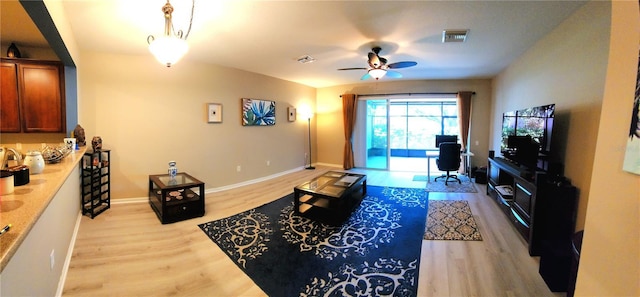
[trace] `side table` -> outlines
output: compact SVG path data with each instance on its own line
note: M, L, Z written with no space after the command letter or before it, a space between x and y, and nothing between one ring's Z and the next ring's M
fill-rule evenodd
M158 217L162 224L172 223L184 220L203 216L205 211L204 183L186 173L180 172L173 178L167 174L153 175L149 175L149 204Z

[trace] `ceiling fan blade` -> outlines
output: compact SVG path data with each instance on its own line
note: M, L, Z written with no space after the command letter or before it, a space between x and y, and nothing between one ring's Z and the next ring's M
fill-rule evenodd
M401 78L402 76L402 74L398 72L394 71L387 70L386 75L387 77L394 78Z
M370 74L368 72L360 78L362 79L360 80L366 80L370 78L372 78Z
M361 67L355 67L351 68L344 68L336 69L340 71L345 70L367 70L367 68Z
M405 68L415 66L417 65L417 62L411 61L401 61L403 62L398 62L390 64L386 67L393 69L401 68Z

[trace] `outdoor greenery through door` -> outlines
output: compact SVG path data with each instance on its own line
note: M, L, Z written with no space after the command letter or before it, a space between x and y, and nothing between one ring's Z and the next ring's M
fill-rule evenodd
M366 100L366 153L366 167L374 169L387 169L397 171L427 171L425 152L429 150L438 150L435 146L435 135L459 135L458 118L458 110L455 98L429 98L427 99L394 99Z

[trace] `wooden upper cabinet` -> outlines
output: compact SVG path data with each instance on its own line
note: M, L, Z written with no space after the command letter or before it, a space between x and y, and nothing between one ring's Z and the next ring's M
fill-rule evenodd
M5 77L2 78L2 123L1 132L24 132L32 133L43 132L50 132L61 133L66 132L64 78L63 65L59 62L12 59L3 59L3 75L5 64L14 63L16 70L16 84L10 84L9 78L5 83ZM20 129L16 131L11 121L16 121L8 115L6 127L4 117L5 102L18 102L17 107L19 111L16 116L20 125ZM12 88L17 88L17 101L14 95L4 92L5 86ZM15 109L11 113L15 113Z
M19 70L20 78L19 89L22 104L23 126L23 132L65 132L65 127L64 96L62 96L62 83L63 78L60 65L34 64L19 64Z
M16 64L12 63L6 63L2 62L0 69L0 132L21 132L21 124L18 94L17 69Z

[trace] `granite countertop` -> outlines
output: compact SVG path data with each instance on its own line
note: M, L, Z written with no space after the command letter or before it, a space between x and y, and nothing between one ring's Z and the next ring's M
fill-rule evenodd
M0 272L2 272L7 264L18 249L26 237L58 191L81 160L88 147L85 146L64 158L60 163L52 164L46 164L42 173L30 175L30 182L22 186L17 186L12 194L5 195L0 197L0 228L12 223L12 228L7 232L0 236Z

